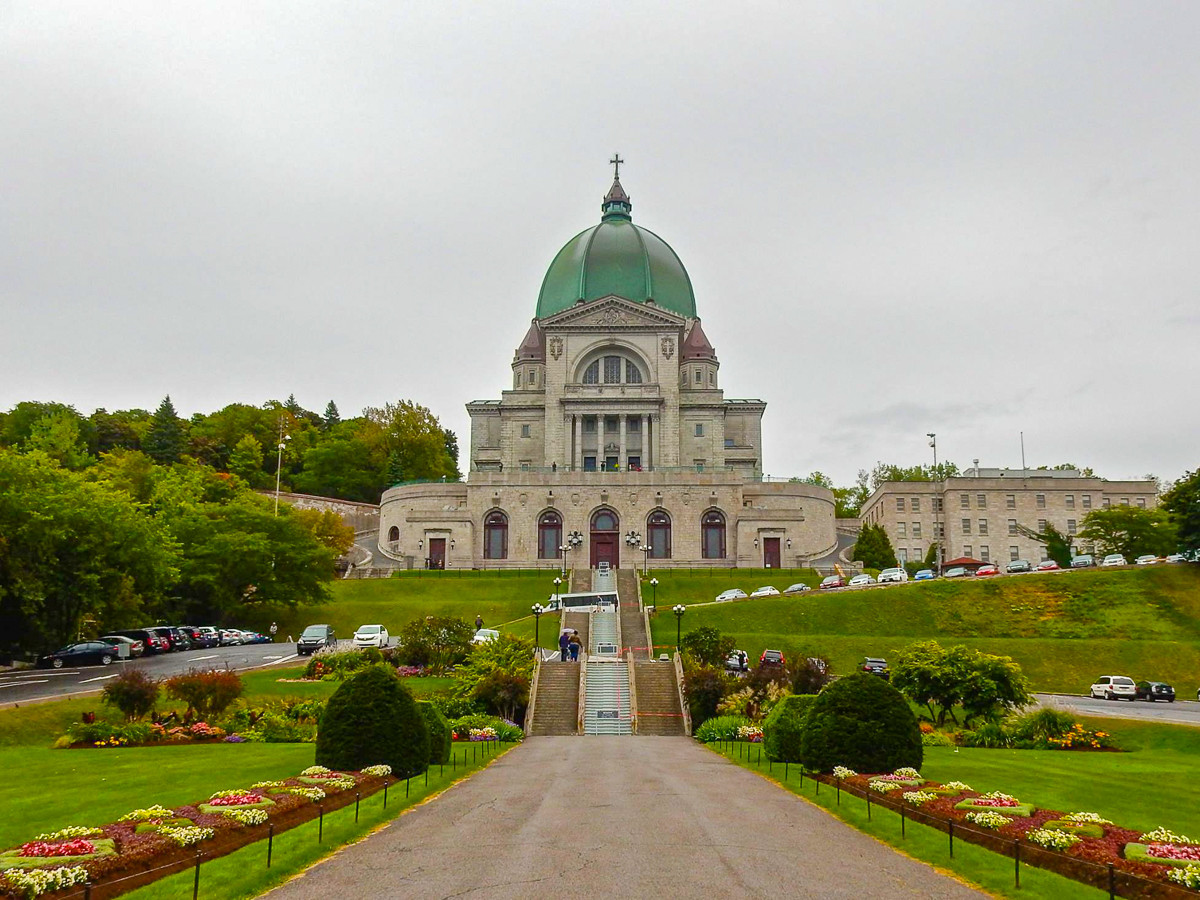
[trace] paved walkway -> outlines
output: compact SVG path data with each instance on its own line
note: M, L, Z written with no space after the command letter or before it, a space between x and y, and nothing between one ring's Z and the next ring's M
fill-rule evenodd
M925 865L902 856L755 775L730 764L684 737L534 737L471 779L271 893L271 899L347 897L447 898L454 897L667 897L962 898L982 896Z

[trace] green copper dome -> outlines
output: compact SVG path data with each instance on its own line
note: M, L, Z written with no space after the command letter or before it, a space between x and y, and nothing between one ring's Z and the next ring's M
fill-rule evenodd
M688 318L696 316L695 298L689 276L678 257L669 245L655 234L632 223L630 199L616 179L602 206L603 215L600 223L576 235L556 255L545 276L538 299L536 317L541 319L570 308L580 301L588 302L610 295L616 295L640 303L651 301L661 307Z

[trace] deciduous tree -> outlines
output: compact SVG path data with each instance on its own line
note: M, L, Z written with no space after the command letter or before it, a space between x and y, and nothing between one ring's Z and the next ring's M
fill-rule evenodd
M1084 519L1078 537L1094 543L1101 554L1120 553L1131 561L1138 556L1146 554L1163 555L1171 552L1177 547L1177 534L1165 508L1147 509L1129 506L1111 506L1113 507L1092 510Z
M1179 548L1191 550L1200 549L1200 467L1194 471L1185 473L1161 498L1161 507L1166 510L1171 522L1176 530Z

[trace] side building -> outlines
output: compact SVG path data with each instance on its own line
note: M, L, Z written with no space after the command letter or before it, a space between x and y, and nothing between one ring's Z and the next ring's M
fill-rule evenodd
M1042 532L1048 523L1067 536L1076 536L1090 510L1118 505L1152 508L1157 505L1157 485L1150 480L1110 481L1071 470L975 469L940 482L886 482L875 489L862 508L862 522L884 526L901 563L924 559L931 545L944 537L944 560L966 557L1001 564L1022 558L1035 563L1044 557L1044 546L1020 532L1019 526ZM1075 552L1089 552L1091 548L1076 544Z

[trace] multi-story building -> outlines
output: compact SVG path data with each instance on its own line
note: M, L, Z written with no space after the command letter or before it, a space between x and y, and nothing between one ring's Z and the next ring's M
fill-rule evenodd
M1040 532L1049 524L1065 535L1075 536L1090 510L1118 505L1150 508L1157 505L1157 486L1152 480L1110 481L1071 470L972 469L942 482L887 482L877 487L862 508L862 522L884 526L900 562L923 559L932 544L945 535L943 559L965 557L1002 564L1019 558L1036 562L1044 557L1044 546L1021 532L1021 526ZM1076 550L1085 552L1092 548L1076 545Z

